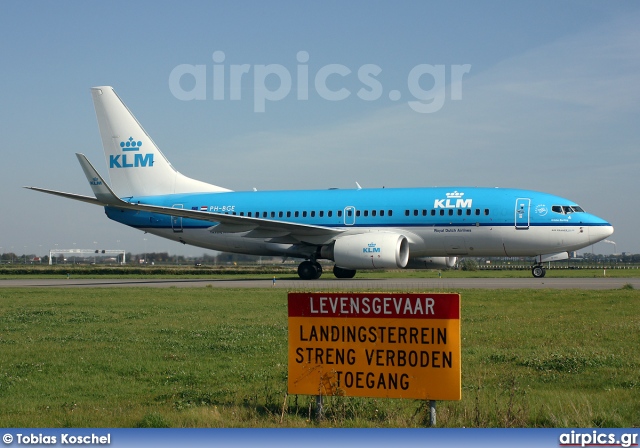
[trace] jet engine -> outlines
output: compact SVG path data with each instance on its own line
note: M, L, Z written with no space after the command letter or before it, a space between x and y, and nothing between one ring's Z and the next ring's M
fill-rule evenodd
M339 238L330 245L322 246L320 253L321 257L335 261L336 265L342 268L355 269L381 269L388 268L393 269L406 267L409 257L409 241L404 235L388 232L378 232L344 236Z
M411 269L441 269L450 268L454 267L457 261L457 257L422 257L418 258L414 258L409 261L406 268Z

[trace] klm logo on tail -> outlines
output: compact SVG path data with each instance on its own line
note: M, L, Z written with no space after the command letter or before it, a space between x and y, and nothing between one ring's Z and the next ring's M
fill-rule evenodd
M126 141L120 142L120 146L124 154L112 155L109 156L109 168L125 168L152 167L154 162L153 153L143 154L137 151L141 151L142 141L136 141L131 137ZM127 152L132 152L135 151L135 154L127 154Z

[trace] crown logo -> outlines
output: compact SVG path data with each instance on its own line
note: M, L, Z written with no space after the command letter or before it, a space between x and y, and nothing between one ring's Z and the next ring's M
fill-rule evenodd
M447 198L451 199L462 198L463 195L464 197L464 193L461 193L457 191L453 191L455 192L447 193L446 194Z
M376 247L376 243L370 243L369 242L368 247Z
M142 146L142 142L141 141L137 141L136 143L132 137L128 137L130 138L125 142L125 141L120 142L120 145L123 151L139 151L141 146Z

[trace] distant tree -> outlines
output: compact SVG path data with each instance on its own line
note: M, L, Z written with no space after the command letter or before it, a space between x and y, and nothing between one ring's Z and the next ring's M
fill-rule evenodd
M465 258L461 263L461 269L464 271L474 271L478 270L478 263L475 259L469 258Z

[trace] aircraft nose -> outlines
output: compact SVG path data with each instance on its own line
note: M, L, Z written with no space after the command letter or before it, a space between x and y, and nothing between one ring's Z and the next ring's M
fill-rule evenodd
M603 226L599 226L591 227L589 231L589 235L590 243L593 244L602 240L608 237L613 234L614 230L613 226L609 225L605 225Z

